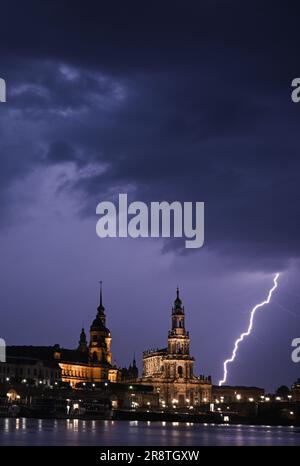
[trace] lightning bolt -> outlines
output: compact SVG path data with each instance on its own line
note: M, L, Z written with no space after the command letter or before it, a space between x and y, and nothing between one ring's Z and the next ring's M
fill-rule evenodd
M266 300L256 305L251 311L249 323L247 331L241 334L235 342L231 357L225 360L223 364L223 371L224 369L223 379L219 381L219 386L223 385L226 382L228 373L227 369L227 365L235 360L237 352L239 345L244 339L246 337L250 335L253 327L253 323L256 310L264 306L265 305L270 303L271 298L274 291L278 285L277 281L280 273L276 273L273 280L274 284L273 286L269 291L268 296Z

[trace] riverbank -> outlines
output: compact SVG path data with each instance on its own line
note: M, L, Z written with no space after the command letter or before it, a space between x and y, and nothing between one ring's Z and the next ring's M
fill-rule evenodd
M126 421L85 420L71 419L60 420L50 419L7 419L0 419L0 445L5 446L116 446L160 446L169 447L176 446L252 446L289 445L293 446L300 445L300 430L291 426L267 426L212 424L186 423L182 422Z
M33 412L26 410L21 410L18 414L9 416L6 412L0 415L1 418L21 419L26 418L26 419L73 420L102 420L144 422L155 422L180 423L214 425L254 425L261 426L265 425L274 426L289 426L300 427L300 423L298 419L293 420L285 419L271 415L259 416L241 416L236 413L222 412L197 413L193 414L181 412L134 411L128 410L106 410L96 413L73 413L68 415L64 413L49 413L37 411Z

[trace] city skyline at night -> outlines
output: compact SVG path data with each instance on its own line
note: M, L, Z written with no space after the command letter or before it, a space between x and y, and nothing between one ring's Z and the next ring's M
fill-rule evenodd
M214 381L222 380L224 360L230 356L235 341L247 326L251 309L264 299L275 274L280 272L280 284L270 304L256 315L253 331L240 348L228 378L230 385L257 385L272 391L283 383L290 386L299 376L300 365L291 359L292 341L300 335L299 242L299 106L291 97L298 68L298 5L293 6L293 14L279 2L253 2L242 5L215 1L183 6L180 2L165 3L157 8L133 0L130 5L120 4L116 12L112 5L91 1L89 8L83 8L80 2L12 2L2 5L2 18L13 18L14 27L6 20L0 30L0 76L5 82L5 100L0 105L0 253L1 260L0 312L0 335L10 345L52 345L58 342L73 349L78 330L93 318L98 295L95 289L98 279L103 279L108 318L114 333L113 354L119 366L127 365L135 351L138 365L142 367L142 351L156 341L158 346L163 345L170 315L170 300L177 285L182 289L197 373L211 374ZM139 202L148 206L156 202L205 203L204 242L202 248L185 248L185 237L98 238L96 206L103 202L116 203L120 192L127 195L128 203Z

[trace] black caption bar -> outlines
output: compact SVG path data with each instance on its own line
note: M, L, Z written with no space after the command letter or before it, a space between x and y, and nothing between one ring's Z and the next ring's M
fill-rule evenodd
M48 447L39 446L28 447L0 447L0 453L8 456L14 463L14 460L20 460L23 464L28 462L31 466L36 464L40 466L43 462L43 457L47 463L53 462L61 464L65 463L75 465L90 464L88 466L110 464L145 464L158 463L193 464L200 463L204 461L221 460L222 462L236 460L240 462L241 457L247 457L247 461L255 461L260 453L258 450L264 450L262 454L273 449L276 451L276 455L280 452L286 455L288 449L293 449L293 453L297 454L299 447L270 446L266 447L201 447L134 447Z

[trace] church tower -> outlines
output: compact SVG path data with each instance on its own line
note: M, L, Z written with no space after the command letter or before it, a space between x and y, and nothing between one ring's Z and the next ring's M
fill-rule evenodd
M179 296L179 289L177 286L176 297L172 310L172 314L171 319L172 323L172 327L168 335L168 354L176 357L182 355L189 356L189 348L190 342L189 333L185 329L185 316L184 307L182 306L182 302Z
M90 358L92 362L97 363L106 363L111 364L112 357L111 352L111 335L110 330L106 326L106 320L105 309L103 305L102 292L102 282L100 282L100 296L99 305L97 309L97 315L92 324L90 328L90 341L89 348Z
M210 400L212 387L211 378L201 375L196 377L193 370L194 359L190 354L190 337L188 332L185 327L185 310L181 300L178 287L177 287L175 300L172 308L171 319L171 328L168 333L168 346L165 348L145 351L143 354L143 370L142 383L152 385L159 394L159 398L162 406L183 407L190 407Z

